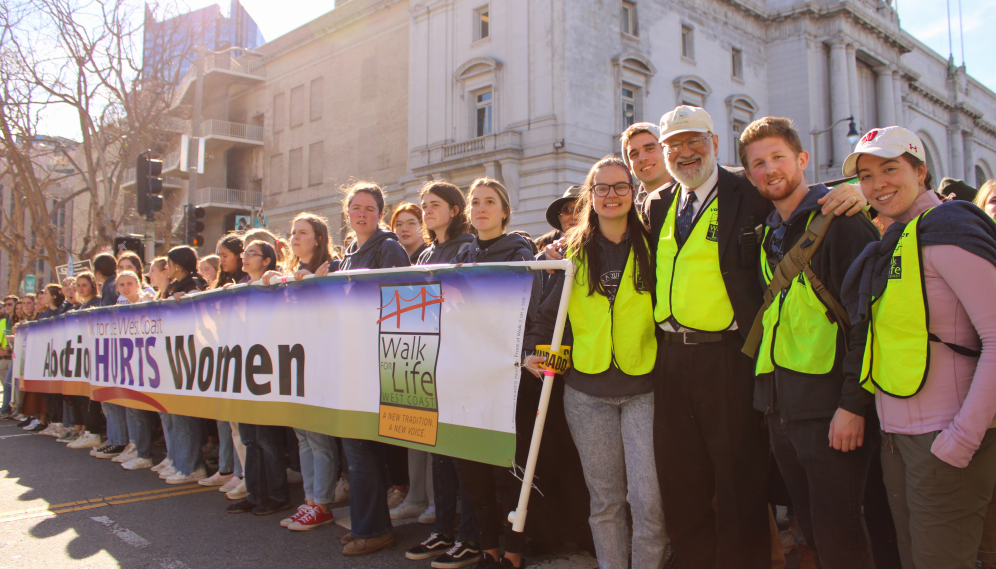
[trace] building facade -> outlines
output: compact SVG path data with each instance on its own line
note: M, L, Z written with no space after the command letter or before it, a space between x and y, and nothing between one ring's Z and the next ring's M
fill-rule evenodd
M850 146L845 138L851 116L860 131L896 124L912 129L923 139L934 178L956 177L977 186L994 175L996 155L996 94L904 31L892 3L875 0L759 0L751 3L737 0L547 0L347 0L327 14L259 48L260 57L209 57L205 70L201 124L206 152L193 201L208 210L208 245L233 226L236 216L262 213L272 229L285 234L295 213L307 210L328 216L334 231L341 226L340 187L358 178L377 182L387 190L389 206L417 199L418 188L429 179L447 179L463 187L482 175L503 180L513 198L513 227L537 235L548 230L543 214L549 202L571 185L582 181L591 164L608 153L619 152L618 134L634 121L655 121L678 104L702 105L713 116L722 164L737 165L737 136L753 119L770 114L793 118L809 151L819 150L808 175L811 181L837 178ZM174 99L173 113L190 120L194 89L188 75ZM172 203L185 202L188 182L178 183Z

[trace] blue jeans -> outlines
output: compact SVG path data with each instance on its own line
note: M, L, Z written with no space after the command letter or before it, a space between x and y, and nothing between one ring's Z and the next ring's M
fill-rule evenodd
M138 458L152 459L152 423L154 415L153 412L139 409L127 408L126 411L128 428L130 441L135 443L137 448Z
M125 408L119 405L105 402L101 403L107 423L107 442L112 445L123 446L127 445L128 441L127 421Z
M172 442L174 446L173 453L174 466L178 473L190 474L199 469L205 467L201 448L202 444L203 420L199 418L180 415L172 415L172 421L173 425Z
M218 420L217 425L219 437L219 467L218 472L224 474L233 473L235 468L234 464L234 445L232 439L232 430L229 422Z
M167 456L166 458L172 461L174 457L173 454L173 419L174 415L160 412L158 417L160 417L167 449Z
M287 464L285 455L286 445L286 432L284 427L256 425L239 423L240 436L246 448L246 463L243 468L245 476L244 480L249 493L248 501L259 506L267 497L279 502L289 502L289 492L286 472Z
M432 466L432 480L434 492L434 503L436 512L435 531L441 535L450 535L456 519L456 503L459 493L462 514L457 540L462 542L478 540L478 532L474 522L469 498L466 491L460 483L459 470L454 458L447 456L431 454Z
M3 380L3 392L2 407L0 407L0 413L10 413L12 410L10 403L13 389L12 382L13 365L8 365Z
M381 536L391 531L392 527L386 493L391 484L385 456L383 443L366 440L342 438L343 449L347 458L350 487L350 502L351 534L358 539L369 539Z
M338 448L334 437L294 428L299 444L299 450L305 496L305 501L312 501L316 504L327 505L332 503L338 465Z

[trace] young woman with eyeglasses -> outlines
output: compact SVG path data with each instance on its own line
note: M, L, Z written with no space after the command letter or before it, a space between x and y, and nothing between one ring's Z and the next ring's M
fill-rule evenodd
M423 229L423 211L418 205L411 203L405 203L398 206L394 211L391 217L390 226L397 235L399 243L404 247L409 255L411 264L415 264L421 254L427 247Z

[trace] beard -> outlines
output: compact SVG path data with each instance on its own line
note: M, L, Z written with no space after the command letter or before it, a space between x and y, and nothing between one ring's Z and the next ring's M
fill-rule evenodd
M802 171L796 170L795 172L784 176L786 183L780 190L773 190L765 186L764 189L758 188L759 193L765 198L772 201L777 201L785 198L792 194L802 183Z
M699 166L695 167L682 167L677 164L678 157L673 160L667 159L667 168L673 178L679 182L684 188L697 188L706 182L716 168L717 160L710 145L708 154L704 155L699 155L701 162Z

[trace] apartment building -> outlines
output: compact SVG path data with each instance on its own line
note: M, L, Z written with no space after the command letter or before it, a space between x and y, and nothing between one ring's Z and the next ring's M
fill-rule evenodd
M189 133L196 89L204 95L199 127L204 141L204 170L190 199L207 210L207 246L235 225L236 216L262 213L271 228L286 233L291 218L303 209L328 216L335 231L341 224L340 187L356 179L376 181L387 190L389 205L416 200L418 187L429 179L446 179L465 187L475 178L486 175L504 181L513 199L513 227L537 235L548 230L542 214L551 199L582 179L593 161L618 150L618 134L633 121L653 121L678 104L703 105L714 119L722 164L736 165L738 133L755 118L772 113L794 119L810 152L818 136L819 154L809 175L812 179L835 179L850 148L846 139L850 116L860 131L897 123L920 134L936 179L947 175L979 184L993 176L996 163L996 94L903 30L893 4L877 0L758 0L750 3L731 0L544 0L347 0L320 18L257 48L258 55L208 54L200 87L190 71L175 94L171 113L177 117L177 140ZM171 206L187 201L188 172L182 172L179 151L167 158Z

